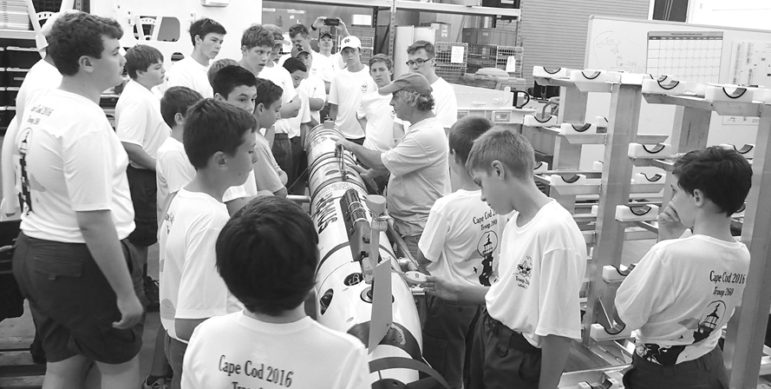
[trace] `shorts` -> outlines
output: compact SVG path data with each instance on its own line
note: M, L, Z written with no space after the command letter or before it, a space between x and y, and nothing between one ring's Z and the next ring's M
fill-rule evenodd
M628 389L653 388L660 389L724 389L729 387L727 375L724 365L722 353L717 346L715 349L697 359L669 366L665 366L650 362L634 353L632 365L625 373L623 379L624 387Z
M147 247L153 244L157 241L157 230L158 226L157 217L157 189L156 174L154 170L144 169L140 169L129 166L126 171L135 215L135 222L136 228L128 237L129 241L134 244L141 247Z
M505 389L513 388L524 389L537 389L539 384L541 365L541 349L534 347L518 332L512 330L497 320L489 316L486 309L483 309L480 320L477 321L473 344L470 357L469 380L467 387L471 389Z
M164 340L164 350L166 358L173 371L173 375L170 389L180 389L183 370L183 365L184 355L186 351L187 344L171 337L164 331L165 335Z
M426 300L427 306L425 322L423 326L423 353L425 358L433 368L443 376L449 384L451 389L463 388L464 372L468 367L466 362L474 334L474 326L481 310L480 305L459 303L451 301L443 300L435 296L427 295Z
M120 320L121 315L116 304L116 296L85 244L56 242L28 237L21 232L17 241L13 261L13 271L23 294L29 301L38 336L42 339L42 345L48 362L58 362L77 355L82 355L94 361L110 364L127 363L139 353L142 343L143 320L132 328L123 330L112 328L112 323ZM141 275L141 270L134 266L123 241L124 257L133 280Z
M288 193L296 195L303 195L306 187L308 178L307 165L307 156L301 142L301 138L298 136L290 139L292 154L292 162L293 172L287 172L288 176Z

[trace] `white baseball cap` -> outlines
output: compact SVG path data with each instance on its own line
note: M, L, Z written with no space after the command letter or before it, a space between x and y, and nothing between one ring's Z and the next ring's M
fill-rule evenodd
M350 35L344 38L343 38L340 44L340 48L341 52L344 49L348 47L357 49L361 49L361 43L359 39L355 36Z

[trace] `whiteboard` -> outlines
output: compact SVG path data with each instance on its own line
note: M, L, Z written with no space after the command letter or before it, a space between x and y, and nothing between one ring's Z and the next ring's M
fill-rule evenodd
M621 70L629 72L644 73L648 70L648 55L649 33L655 34L661 32L722 33L719 79L719 83L731 83L741 70L736 68L736 61L740 48L748 42L771 42L771 31L756 30L727 27L686 24L682 23L596 16L589 18L584 67L588 69ZM731 117L721 117L713 113L710 129L708 144L732 143L740 146L747 143L754 143L757 127L757 120ZM640 113L639 134L664 134L671 135L674 119L675 107L662 105L649 105L643 100ZM588 100L586 118L592 118L598 115L607 116L610 104L610 94L591 93ZM585 149L586 158L582 158L582 168L588 168L594 160L602 159L602 147Z

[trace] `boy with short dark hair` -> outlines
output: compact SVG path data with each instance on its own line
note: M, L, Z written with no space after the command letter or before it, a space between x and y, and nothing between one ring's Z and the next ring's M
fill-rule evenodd
M184 130L185 115L189 107L203 98L199 93L186 87L172 87L165 92L160 102L161 114L165 123L171 128L171 134L158 149L156 162L157 210L157 220L161 222L170 200L179 190L190 182L195 174L195 170L186 156L182 142ZM153 357L148 377L143 384L144 389L164 388L171 382L172 370L167 361L164 348L166 333L162 326L158 330Z
M257 140L256 161L253 174L244 185L237 188L232 188L227 192L223 201L233 203L228 205L232 213L244 205L251 198L259 194L259 191L266 191L266 194L275 195L285 195L286 174L278 165L269 150L264 150L264 137L257 131ZM229 103L256 115L255 110L257 95L257 80L251 72L240 66L226 66L215 75L213 85L215 93L215 99ZM261 126L258 118L258 131Z
M186 87L172 87L165 92L160 104L162 117L171 130L171 136L159 147L156 168L157 185L158 189L157 198L157 208L159 224L162 219L162 213L166 209L170 197L191 181L195 174L195 170L191 164L184 150L183 143L185 116L189 108L203 98L198 92Z
M629 328L638 329L635 352L631 369L623 376L626 388L728 388L728 381L718 341L735 308L740 305L749 267L750 255L746 246L731 235L731 216L742 207L752 183L752 168L746 159L735 150L714 146L705 149L688 152L676 161L673 169L672 198L659 217L661 241L653 246L619 287L615 300L617 315ZM688 226L694 232L688 237L680 237Z
M251 174L254 155L256 121L251 114L229 104L205 98L189 109L184 127L183 145L186 153L196 172L194 179L180 190L172 200L164 217L159 236L160 246L159 253L161 281L161 322L168 335L166 346L167 357L174 373L172 388L179 388L182 374L182 364L187 342L196 326L207 318L236 311L239 305L232 299L221 277L212 270L215 263L215 242L220 231L229 218L227 207L222 202L223 195L229 187L242 185Z
M128 239L131 249L135 251L144 275L145 304L148 311L157 311L159 302L156 282L146 274L148 247L156 242L158 224L156 198L157 192L155 167L158 148L169 137L169 128L162 118L158 99L151 89L163 83L165 71L163 65L163 57L160 51L153 47L145 45L137 45L127 50L125 68L131 78L121 93L115 108L116 133L128 155L130 163L126 172L130 187L136 227Z
M493 276L494 259L498 254L498 247L506 221L505 217L497 215L482 199L480 191L465 167L466 162L474 140L493 127L492 122L482 117L468 116L455 123L449 133L451 183L455 191L438 199L431 208L425 227L419 242L418 264L432 276L454 285L485 290L489 287ZM473 327L481 307L481 302L473 304L443 299L439 296L427 295L426 300L426 317L423 327L423 349L425 358L448 382L453 389L462 387L464 366L473 333Z
M288 180L289 184L288 191L293 194L302 195L305 189L305 181L303 173L307 166L307 157L305 153L305 142L310 129L311 115L310 117L309 97L299 85L308 78L308 70L304 63L297 58L292 57L285 60L283 66L290 74L293 84L297 91L297 97L300 102L300 113L296 116L288 119L286 124L291 131L289 140L291 146L292 160L291 164L293 171L288 174Z
M235 66L239 65L238 61L228 58L224 58L215 61L210 65L208 70L207 75L209 82L213 87L215 75L223 68L227 66Z
M288 200L275 197L262 197L254 200L235 214L222 230L216 243L217 269L232 294L240 300L246 309L241 312L209 319L198 327L192 337L184 361L183 381L186 388L261 387L270 380L275 387L290 387L294 389L326 388L345 389L369 389L371 385L366 352L361 342L352 336L331 330L317 323L305 314L304 302L313 287L318 259L318 237L312 220L299 206ZM221 370L230 364L235 368L229 373Z
M185 86L195 90L205 97L212 97L213 93L207 77L207 72L210 60L214 59L219 52L225 36L227 32L221 24L209 18L203 18L192 23L189 30L190 36L194 49L190 55L175 63L169 71L168 76L167 86Z
M568 357L571 339L581 339L581 327L579 293L586 268L586 243L571 214L539 190L534 182L533 167L535 161L533 148L523 136L504 129L495 129L487 132L474 141L466 165L475 181L481 188L482 197L498 215L511 215L502 234L497 274L489 289L449 287L436 277L425 285L429 293L435 293L444 298L486 303L485 308L477 324L470 359L470 388L557 388Z

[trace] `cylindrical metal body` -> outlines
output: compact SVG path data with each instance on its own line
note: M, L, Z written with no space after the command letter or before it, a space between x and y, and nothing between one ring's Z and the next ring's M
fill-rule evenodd
M319 250L320 260L315 289L317 300L317 320L328 327L355 335L367 346L372 312L372 285L365 283L360 261L361 257L367 255L370 230L371 215L365 201L367 195L364 184L359 174L353 167L355 161L349 153L336 153L336 141L342 137L336 130L319 126L311 130L308 154L309 176L309 189L311 196L310 212L319 235ZM421 359L422 339L417 311L411 291L400 275L391 272L393 325L384 338L370 355L373 360L385 357L399 357ZM417 371L402 369L390 369L382 372L383 377L393 378L405 383L418 380ZM385 233L379 233L380 260L396 263L394 253ZM340 171L340 157L344 162L344 173ZM373 381L377 380L377 376L373 374Z

